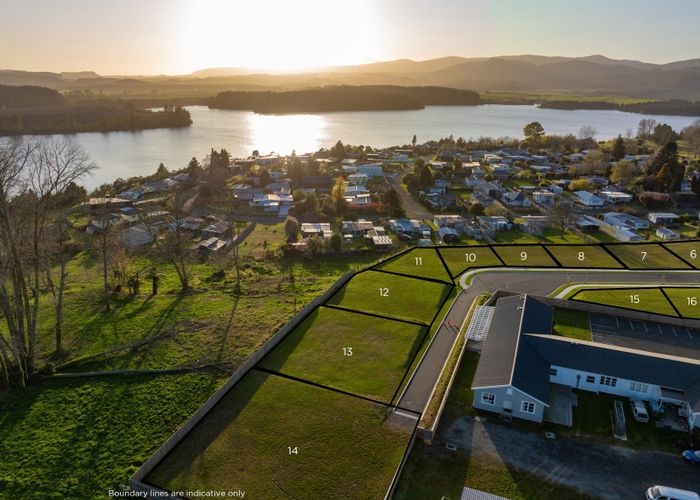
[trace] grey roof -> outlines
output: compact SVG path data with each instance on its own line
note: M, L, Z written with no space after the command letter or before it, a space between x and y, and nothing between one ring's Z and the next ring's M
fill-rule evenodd
M495 495L475 489L464 487L461 495L460 500L508 500L504 497Z
M472 384L473 388L511 385L544 403L548 402L548 373L549 365L543 357L527 343L522 341L523 333L536 333L547 334L552 332L552 308L528 296L517 295L499 299L496 305L488 336L482 351Z
M529 296L516 295L499 299L495 307L494 315L472 384L472 388L480 388L509 385L544 403L548 404L549 369L552 365L660 386L683 391L690 406L694 412L700 412L700 362L654 353L640 352L616 346L591 342L584 342L552 335L552 308Z

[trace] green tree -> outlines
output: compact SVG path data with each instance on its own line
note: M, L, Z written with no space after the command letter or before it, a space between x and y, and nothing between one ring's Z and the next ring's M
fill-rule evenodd
M260 167L258 171L259 185L261 186L265 186L271 183L272 179L269 172L266 168L262 167Z
M406 214L402 206L401 200L399 195L395 189L390 189L382 194L382 203L386 212L392 217L402 217Z
M664 190L669 191L673 189L674 177L674 173L672 167L668 164L664 164L656 175L657 182Z
M418 174L417 179L418 177L418 187L422 189L427 188L433 185L434 179L433 173L429 166L425 165L419 168Z
M635 163L627 160L619 160L612 168L610 178L611 181L621 186L628 186L635 177L639 175L639 169Z
M414 133L414 135L411 142L412 142L412 146L415 148L417 141L417 137Z
M343 144L339 139L336 144L332 147L330 151L331 155L335 158L342 159L346 157L346 150Z
M335 253L339 253L342 249L342 244L343 240L341 234L336 232L331 236L329 243L330 249Z
M674 140L676 135L671 126L667 124L657 124L654 128L651 138L653 142L659 145L664 145Z
M485 207L481 204L477 202L475 202L470 205L468 210L471 216L479 216L484 215L485 211Z
M531 142L538 143L545 134L544 128L539 121L534 121L527 124L523 129L523 133L527 141Z
M624 141L620 134L613 143L611 156L614 161L618 161L622 159L626 154L626 149Z
M156 172L156 176L161 179L167 177L171 174L170 173L166 166L162 163L160 163Z
M304 174L304 169L299 159L294 157L289 166L287 172L288 177L292 179L293 181L299 183Z
M298 221L295 217L288 216L285 221L284 227L286 238L287 243L295 243L298 239L300 226Z

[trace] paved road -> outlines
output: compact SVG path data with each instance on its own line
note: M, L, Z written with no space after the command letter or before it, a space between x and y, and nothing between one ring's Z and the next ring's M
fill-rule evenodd
M542 433L525 432L502 425L465 416L454 421L448 426L441 426L438 440L457 445L459 451L451 452L443 448L439 453L466 453L473 459L483 462L497 463L531 472L552 481L590 492L590 496L608 499L641 499L649 485L660 484L693 490L700 489L700 471L698 467L682 463L678 455L652 451L639 451L623 447L585 443L570 440L546 439Z
M387 180L391 187L396 190L399 196L406 215L409 219L424 220L432 220L433 216L430 212L413 198L410 193L406 192L401 185L401 180L404 175L397 175Z
M486 292L493 292L499 289L537 295L548 295L561 286L573 282L612 283L618 282L633 283L650 283L681 284L696 283L700 278L700 271L664 272L617 271L611 272L595 271L575 272L559 269L550 271L521 271L511 270L489 271L476 274L469 286L463 283L464 289L450 311L448 319L453 323L462 324L470 306L476 297ZM443 325L438 330L407 386L399 401L398 406L422 413L427 406L444 364L450 353L455 340L454 330Z

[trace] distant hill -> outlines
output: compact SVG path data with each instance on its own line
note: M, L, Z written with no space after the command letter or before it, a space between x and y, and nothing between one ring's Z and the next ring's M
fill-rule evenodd
M106 77L87 72L57 73L0 70L0 84L13 85L39 85L61 90L93 90L114 93L138 94L184 92L213 93L225 90L267 88L277 90L295 90L332 85L367 85L438 86L478 90L522 91L551 90L627 96L640 98L700 100L700 58L664 64L655 64L631 60L618 60L599 55L580 57L546 56L526 54L487 58L445 57L423 61L404 59L352 66L335 67L297 74L269 74L242 68L218 68L206 69L187 75L166 76Z

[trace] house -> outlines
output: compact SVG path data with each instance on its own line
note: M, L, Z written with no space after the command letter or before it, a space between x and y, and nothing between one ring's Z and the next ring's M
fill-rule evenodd
M275 213L282 217L286 216L290 207L292 206L293 198L291 194L286 194L282 192L275 192L277 193L255 195L249 202L249 206L254 209L269 213Z
M330 238L333 234L330 223L302 223L301 228L301 233L304 239L313 236L320 236L324 238Z
M551 221L549 216L533 216L527 215L522 217L523 221L520 226L525 233L538 236L543 234L545 229L551 228Z
M543 205L552 206L555 202L556 196L553 192L547 191L534 191L532 196L534 201Z
M411 220L404 218L390 221L391 227L393 231L397 234L405 234L415 236L421 236L422 230L420 222L416 220Z
M647 401L655 412L667 406L680 406L691 428L700 426L700 361L653 352L653 340L641 349L632 349L599 341L572 339L552 334L553 307L527 295L516 295L498 299L494 308L472 384L474 408L499 414L506 418L514 417L535 422L542 422L550 405L550 389L554 387L565 390L576 389ZM559 423L571 426L571 406L567 415Z
M369 178L380 177L384 176L383 170L383 166L380 164L362 164L355 166L355 173L366 174Z
M486 181L477 185L474 189L474 191L484 194L493 198L498 198L504 194L505 194L506 190L503 186L497 183L493 182L486 182Z
M447 179L435 179L434 184L436 188L445 190L446 189L450 186L450 181Z
M125 207L118 210L124 220L128 223L132 224L138 222L142 215L142 211L134 207Z
M83 202L83 206L88 208L92 212L108 210L117 210L132 205L133 201L128 199L107 197L97 197L95 198L90 198L87 202Z
M318 176L302 176L301 179L300 186L303 188L312 188L316 189L320 191L325 191L329 192L334 184L335 181L333 177L329 176L320 175Z
M479 192L475 192L471 200L474 203L478 203L484 207L492 206L495 202L494 198L487 195Z
M460 237L460 232L450 227L443 226L439 228L438 233L441 240L446 243L459 241Z
M227 247L227 242L219 238L215 237L211 237L202 241L198 245L198 249L205 253L217 253L223 250Z
M603 221L606 223L616 227L633 229L634 230L648 229L650 226L650 222L629 214L617 212L608 212L603 215Z
M429 193L424 200L425 204L429 206L430 208L442 210L454 206L456 199L454 195L445 193Z
M671 213L660 213L654 212L648 214L648 219L652 224L661 225L674 225L678 223L680 219L678 215Z
M680 238L680 234L666 227L661 227L656 229L655 235L663 240L672 240Z
M639 234L631 228L624 226L613 225L603 221L600 225L600 229L606 233L612 236L619 241L623 242L640 241L644 240L644 237Z
M607 203L615 205L616 204L621 204L628 203L633 200L633 195L625 192L608 190L598 192L599 197L603 198Z
M366 173L353 173L348 176L348 185L359 185L363 186L367 184L369 177Z
M479 178L471 176L470 177L466 177L463 182L469 189L473 189L477 186L483 182L483 180Z
M263 190L259 188L252 188L252 186L248 184L235 184L230 189L232 194L235 199L243 201L248 201L252 200L254 196L263 194Z
M267 155L265 156L259 156L255 158L255 163L260 166L268 168L274 166L278 164L282 161L282 157L278 155Z
M460 232L464 230L465 221L463 217L459 215L436 215L433 217L433 221L438 228L444 227L448 227L456 230Z
M214 237L222 238L230 237L231 233L231 224L223 221L219 221L211 224L203 228L201 232L202 239L208 239Z
M479 224L484 230L484 231L492 234L498 231L509 230L512 228L512 223L506 217L500 216L477 216L477 220Z
M346 192L343 197L348 206L352 208L357 208L366 207L372 204L372 200L369 192L356 192L353 194L349 194Z
M144 195L143 191L136 189L128 190L120 193L116 196L119 198L132 201L138 201L142 199Z
M347 237L348 235L352 238L361 237L365 235L370 231L374 229L374 223L363 219L359 219L356 221L342 221L342 227L343 235Z
M126 247L131 249L140 247L152 243L154 239L155 230L142 224L138 224L125 229L118 234L121 240Z
M593 217L586 215L582 215L577 218L576 222L576 226L580 229L585 230L595 230L599 229L601 225L601 221Z
M369 231L365 237L375 248L380 249L386 250L390 248L393 244L391 237L382 232L381 232L376 229L372 229L374 230Z
M573 193L575 201L587 208L595 208L604 206L605 201L601 198L587 191L577 191Z
M532 206L532 202L525 195L522 191L509 191L502 196L501 201L507 206L517 208L529 208Z
M511 174L513 169L507 165L495 165L492 169L492 178L496 180L502 181L508 179Z

